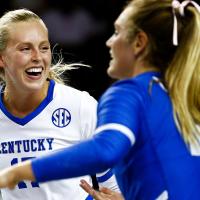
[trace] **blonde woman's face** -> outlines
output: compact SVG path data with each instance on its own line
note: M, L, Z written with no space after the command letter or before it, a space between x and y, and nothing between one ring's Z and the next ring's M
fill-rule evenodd
M39 21L31 21L27 22L22 22L14 23L9 26L9 38L6 49L2 53L0 59L0 66L4 68L6 85L14 89L21 90L39 90L44 87L49 71L50 66L51 62L51 53L49 41L48 37L48 33L45 26Z
M115 22L115 32L109 39L106 43L106 44L110 49L111 60L109 64L109 67L107 71L108 75L113 78L119 79L128 78L132 76L133 75L134 55L133 49L132 47L132 43L127 40L127 22L131 12L132 12L132 9L128 7L122 12Z

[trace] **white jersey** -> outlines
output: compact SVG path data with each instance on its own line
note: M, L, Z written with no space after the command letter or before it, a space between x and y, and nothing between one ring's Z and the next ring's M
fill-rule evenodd
M41 104L31 113L27 116L23 118L18 118L9 113L3 104L2 94L0 100L0 169L13 165L22 161L46 154L53 151L68 147L88 138L92 136L96 123L96 107L98 102L86 92L82 92L70 87L64 85L58 84L51 80L49 85L48 94ZM68 179L39 184L35 182L24 181L19 183L14 190L5 189L1 189L3 200L84 200L88 195L79 187L80 179L84 178L87 181L91 182L89 175L84 177ZM81 158L85 160L90 158Z

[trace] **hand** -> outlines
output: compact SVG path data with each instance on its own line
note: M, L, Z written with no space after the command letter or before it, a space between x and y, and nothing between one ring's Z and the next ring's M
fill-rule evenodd
M99 190L101 191L97 191L92 188L85 180L81 180L80 186L81 186L83 190L84 190L89 194L96 200L124 200L124 199L120 193L116 192L104 187Z

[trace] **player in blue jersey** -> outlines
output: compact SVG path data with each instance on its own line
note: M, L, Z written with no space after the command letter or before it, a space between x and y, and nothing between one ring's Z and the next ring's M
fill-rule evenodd
M199 200L200 172L200 125L200 80L199 76L200 70L200 7L195 1L147 0L132 0L126 7L115 23L115 33L107 42L112 59L108 69L109 76L120 80L113 84L100 98L97 111L98 117L95 133L98 133L92 139L46 156L28 161L14 167L6 169L0 173L0 187L8 187L13 188L20 180L29 180L41 182L76 177L92 173L101 172L109 168L113 168L125 200L162 200Z
M86 92L79 91L71 87L63 85L63 81L59 75L71 66L59 63L51 67L51 59L52 55L48 35L48 31L44 23L37 15L30 11L25 9L19 9L7 13L0 18L0 75L3 82L0 88L0 131L1 135L0 144L0 169L14 165L20 162L71 146L91 137L94 132L96 121L96 100ZM59 200L63 199L68 200L85 200L89 196L79 185L81 177L68 180L54 181L50 183L40 184L37 182L20 181L14 190L1 189L3 200ZM117 189L117 184L110 170L97 175L99 184L113 189ZM83 176L84 179L91 182L90 176Z

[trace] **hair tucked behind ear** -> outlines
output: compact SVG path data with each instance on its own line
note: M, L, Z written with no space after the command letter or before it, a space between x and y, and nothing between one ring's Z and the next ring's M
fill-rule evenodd
M197 137L200 134L196 127L196 124L200 124L200 77L200 15L196 8L189 4L185 9L185 16L181 16L177 14L179 43L177 47L173 45L172 39L173 27L173 23L172 0L133 0L127 5L132 7L133 11L132 15L129 19L129 38L133 37L135 29L131 27L136 27L146 33L149 38L149 45L147 49L146 59L152 64L156 66L161 70L163 77L163 81L166 87L167 88L173 104L175 114L178 118L179 126L186 142L197 143Z

